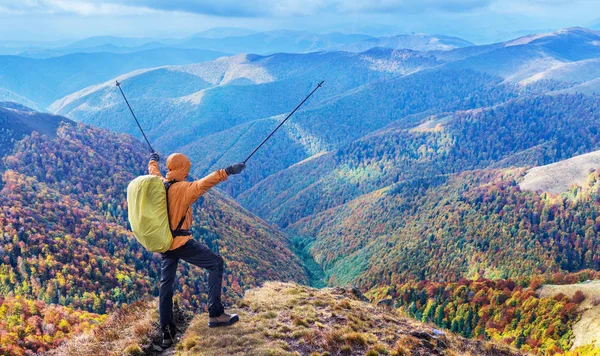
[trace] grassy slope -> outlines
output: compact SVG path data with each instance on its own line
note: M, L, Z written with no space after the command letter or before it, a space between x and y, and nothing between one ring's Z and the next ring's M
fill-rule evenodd
M181 355L295 355L356 354L427 355L437 354L456 355L512 355L517 353L504 347L484 342L467 340L447 333L441 333L430 326L407 319L390 309L383 309L360 300L361 296L345 289L314 289L302 286L277 282L268 282L261 288L249 290L243 300L238 303L241 322L228 329L208 329L206 315L197 316L192 322L177 349Z
M572 185L583 185L591 170L594 170L600 166L600 151L596 151L544 166L535 167L529 170L519 185L522 190L535 191L540 190L544 192L557 193L567 192Z
M384 309L365 302L364 296L349 289L317 289L281 282L268 282L263 287L249 290L236 311L240 316L242 321L229 328L208 329L207 324L207 314L202 314L194 318L174 350L168 350L161 355L316 355L338 354L349 355L365 354L372 355L518 355L517 351L492 343L465 339L404 317L392 309ZM96 329L76 337L52 352L51 355L69 356L94 354L113 355L150 355L161 354L151 346L160 340L157 323L156 301L144 300L123 308L114 314L102 325ZM176 306L176 315L181 325L187 325L191 316Z
M110 315L107 321L95 329L82 334L66 342L58 348L51 351L49 355L61 356L98 355L148 355L159 354L152 348L152 344L160 343L162 335L158 326L158 309L156 300L144 299L127 306L124 306L116 312ZM190 314L180 307L177 299L175 299L174 311L175 317L180 325L186 325L191 318Z

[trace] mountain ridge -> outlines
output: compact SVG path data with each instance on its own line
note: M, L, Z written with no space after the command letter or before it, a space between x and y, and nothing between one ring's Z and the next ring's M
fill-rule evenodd
M403 355L408 354L422 355L455 352L464 354L473 353L481 355L519 355L520 353L509 347L489 342L465 339L434 328L429 325L407 319L391 309L382 309L365 302L366 298L353 290L340 288L318 290L289 283L269 282L263 286L248 291L236 310L242 321L228 328L226 333L206 327L207 315L199 315L193 319L176 347L176 353L184 355L194 355L200 353L208 355L259 355L270 354L285 355L322 353L377 354ZM99 349L103 334L77 337L52 354L75 355L81 353L81 343L88 349ZM148 347L144 339L119 337L118 342L129 350L143 350ZM119 354L120 349L111 349L110 354ZM145 332L148 326L140 326ZM128 323L131 318L126 316Z

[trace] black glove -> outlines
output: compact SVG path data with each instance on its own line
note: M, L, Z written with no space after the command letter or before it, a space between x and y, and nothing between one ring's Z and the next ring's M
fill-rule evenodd
M246 165L245 163L241 162L232 165L224 169L226 170L227 175L238 174L242 172L245 169Z
M150 157L150 160L153 161L159 162L159 158L160 158L158 153L154 152L153 152Z

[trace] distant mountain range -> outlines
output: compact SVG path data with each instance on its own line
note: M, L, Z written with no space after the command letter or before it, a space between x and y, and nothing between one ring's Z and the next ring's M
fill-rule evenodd
M418 38L426 35L414 32L414 28L420 28L419 24L399 25L374 24L362 25L353 23L324 26L305 31L287 30L256 31L243 28L229 27L216 27L182 38L95 36L78 40L42 41L0 41L0 55L19 55L34 58L45 58L76 53L92 53L104 51L114 53L127 53L156 48L191 48L221 51L228 53L243 53L268 54L288 51L293 45L302 52L313 50L333 50L340 46L348 45L345 41L357 42L355 51L364 51L368 45L357 43L364 41L368 42L397 43L402 42L395 37L403 38L415 36L419 42ZM461 30L447 26L447 32L439 31L434 32L452 33L454 37L433 34L434 40L426 45L439 47L429 49L443 49L453 45L445 42L448 38L463 37L469 41L460 40L459 43L473 41L480 43L489 43L526 35L554 31L548 28L537 28L499 31L488 24L479 24L474 27L483 26L480 32L474 29ZM600 30L600 19L583 25L591 29ZM419 43L420 48L414 47L401 47L405 49L426 49ZM420 32L431 33L429 29L421 28ZM218 43L217 39L223 39L222 43ZM340 43L336 42L340 39L345 39ZM229 46L223 50L223 45ZM434 43L439 40L439 44Z
M111 79L117 76L134 70L171 64L184 64L195 63L215 59L226 54L218 52L192 49L159 48L124 54L106 53L79 53L44 59L35 59L16 56L0 56L0 94L10 92L10 97L6 97L2 100L15 100L28 105L33 103L40 108L45 108L54 101L64 96L93 84ZM20 96L27 99L18 99Z
M448 50L465 47L473 46L474 44L468 41L455 37L438 35L418 34L412 34L408 35L398 35L387 37L382 37L366 39L356 43L340 46L339 50L354 52L363 52L375 47L395 49L409 49L417 51Z
M179 65L203 62L234 53L297 53L340 50L355 52L361 52L374 47L383 47L397 49L428 50L444 50L472 45L468 41L445 36L419 35L404 35L393 37L377 38L365 35L336 33L324 34L284 30L254 33L247 30L231 28L218 28L181 39L130 38L105 36L89 38L61 47L28 49L18 55L0 56L0 100L12 100L41 109L48 107L55 100L89 86L135 70L170 65Z
M284 52L289 53L299 53L319 51L344 50L359 52L378 46L399 49L428 50L442 50L472 45L472 43L458 38L438 35L414 34L397 35L390 37L377 37L361 34L348 34L336 32L320 34L304 31L278 30L262 32L254 32L249 30L233 28L215 28L181 39L153 38L138 38L103 36L92 37L77 41L66 46L57 46L49 48L35 47L21 50L9 47L4 49L10 54L34 58L47 58L61 56L76 53L97 53L101 52L120 53L131 53L145 50L161 48L176 49L198 49L229 53L243 53L268 54Z
M382 205L386 188L400 193L399 205L416 198L423 189L456 191L461 183L469 186L464 195L479 184L496 184L496 173L461 174L466 171L548 164L600 148L597 140L599 101L591 89L581 96L581 87L595 83L600 75L594 65L600 57L600 33L582 28L573 28L485 46L474 46L443 51L416 51L376 48L360 53L340 52L235 56L201 64L143 71L122 77L123 85L152 141L162 152L183 151L193 158L197 175L243 158L319 79L325 79L325 87L253 158L242 180L224 185L225 189L253 212L283 228L318 264L331 284L373 281L374 261L383 257L391 267L403 262L403 256L415 254L414 268L402 267L406 272L388 271L392 279L431 278L437 274L425 264L434 257L421 254L425 247L420 244L387 253L379 252L385 239L405 234L408 244L411 236L426 236L429 232L412 230L402 216L390 215L390 220L374 224L375 215L365 214L364 207ZM50 109L76 120L139 135L111 82L86 89L55 102ZM482 253L478 263L487 278L518 276L511 264L520 257L507 254L504 259ZM558 266L538 258L523 274L560 270L575 271L581 268L594 268L594 260L579 254ZM445 266L445 280L473 274L468 261ZM419 217L405 205L389 210L403 212L423 226L429 226L438 215ZM356 220L356 233L350 233L349 223ZM487 219L485 211L469 220ZM157 83L169 83L169 94ZM429 196L430 204L444 196ZM379 226L387 232L382 235L375 232ZM515 173L513 182L521 178Z

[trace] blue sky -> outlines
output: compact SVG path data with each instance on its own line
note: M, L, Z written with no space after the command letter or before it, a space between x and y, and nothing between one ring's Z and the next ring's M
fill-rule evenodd
M402 32L426 32L456 35L480 42L495 40L525 31L555 29L579 25L585 26L595 22L600 15L600 0L368 0L247 0L243 1L225 0L214 1L202 0L43 0L0 0L0 40L43 40L76 39L97 35L110 35L140 37L183 37L212 27L231 26L262 30L282 28L324 31L332 30L385 32L385 28L391 27Z

